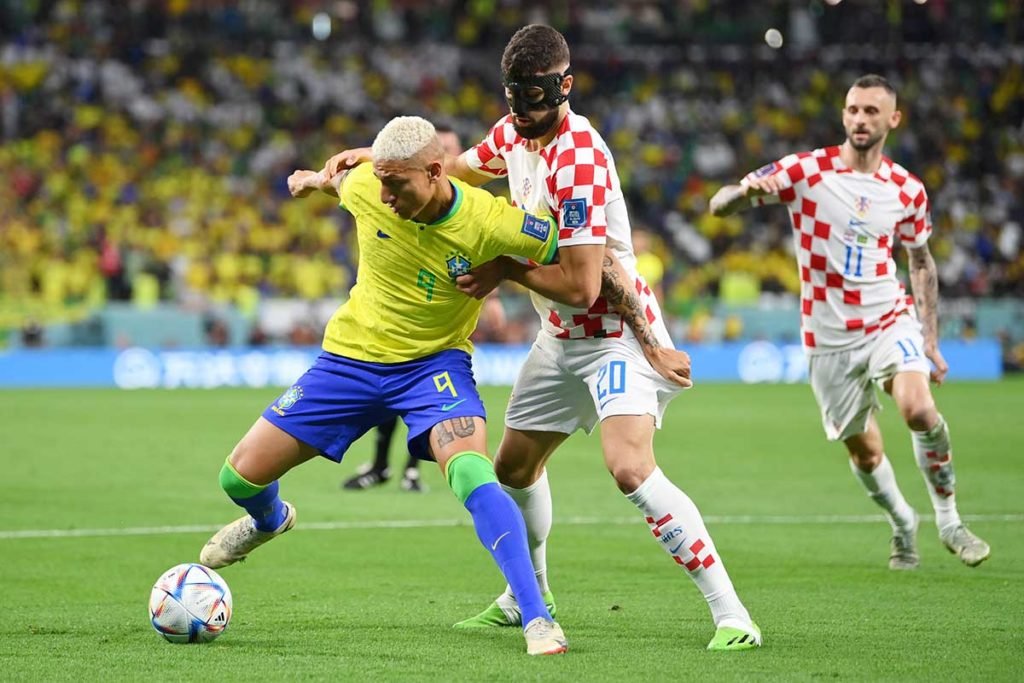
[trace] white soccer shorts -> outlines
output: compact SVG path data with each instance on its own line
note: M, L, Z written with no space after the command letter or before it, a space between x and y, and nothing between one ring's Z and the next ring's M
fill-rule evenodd
M620 338L559 340L542 331L533 345L515 383L506 414L506 426L517 430L556 432L570 434L581 428L589 434L605 418L618 415L652 415L659 429L667 403L681 391L680 387L661 377L650 365L633 336L627 332Z
M924 342L919 322L910 315L904 314L888 329L878 333L864 344L853 349L830 353L811 354L809 358L809 376L811 386L821 411L823 426L829 440L843 440L866 431L869 417L873 412L881 409L876 387L880 390L889 379L901 372L919 372L928 375L931 367L923 352Z

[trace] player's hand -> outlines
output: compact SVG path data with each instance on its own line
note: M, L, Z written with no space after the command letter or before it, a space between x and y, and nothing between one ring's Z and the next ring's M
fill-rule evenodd
M925 355L932 363L935 367L930 372L931 381L938 385L942 385L948 373L948 365L937 346L929 346L925 348Z
M467 295L477 299L482 299L492 292L504 278L505 270L503 262L504 257L500 257L475 267L466 274L457 277L455 282L457 289Z
M645 349L645 355L653 368L663 377L670 382L684 388L692 387L693 383L691 377L691 359L685 351L667 347L658 347L653 349Z
M362 147L343 151L329 158L325 164L322 172L325 177L331 178L360 164L372 160L372 152L370 147Z
M756 177L749 175L741 181L740 186L746 188L745 196L750 198L773 194L777 194L782 190L786 188L786 184L778 173L763 177Z
M301 198L320 188L322 181L322 177L320 173L309 170L296 170L288 177L287 182L289 191L293 197Z

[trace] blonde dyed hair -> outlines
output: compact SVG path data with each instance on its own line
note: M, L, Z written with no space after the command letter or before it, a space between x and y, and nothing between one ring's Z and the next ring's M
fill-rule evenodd
M400 116L392 119L379 131L372 144L372 156L375 161L403 161L412 159L422 152L440 149L440 145L434 125L422 117L414 116Z

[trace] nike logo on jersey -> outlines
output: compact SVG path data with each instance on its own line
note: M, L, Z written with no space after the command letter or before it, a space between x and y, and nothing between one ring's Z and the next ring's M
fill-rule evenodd
M443 404L441 408L442 412L447 412L453 409L467 400L465 399L461 399L449 404Z
M611 398L610 398L600 403L600 408L602 409L611 402L620 397L616 396Z
M500 535L495 541L491 547L491 551L495 551L498 545L502 539L506 536L510 534L510 531L506 531L506 532Z
M670 553L674 555L678 552L683 545L683 541L681 541L676 547L670 550Z
M376 234L378 238L386 239L390 239L390 236L379 229L378 228Z

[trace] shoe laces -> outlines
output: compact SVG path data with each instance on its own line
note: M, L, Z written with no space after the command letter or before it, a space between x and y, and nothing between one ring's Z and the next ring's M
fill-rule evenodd
M527 626L525 630L531 637L542 638L552 637L556 626L555 622L548 620L543 617L535 617Z
M949 543L958 547L963 547L972 545L978 543L979 539L968 529L964 525L959 525L950 533L948 541Z

